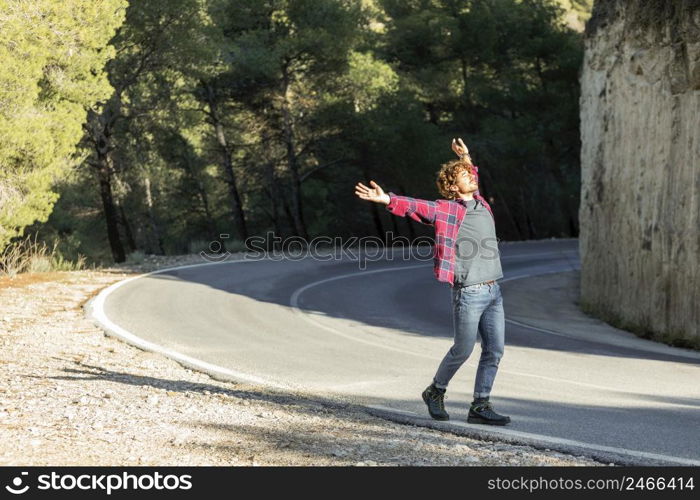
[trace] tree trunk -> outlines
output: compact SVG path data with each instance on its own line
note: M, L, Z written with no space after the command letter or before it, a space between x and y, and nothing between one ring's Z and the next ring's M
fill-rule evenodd
M282 236L279 214L279 189L278 182L275 171L275 163L273 159L268 157L265 164L265 173L268 186L268 190L270 197L270 215L273 225L275 235ZM265 153L270 150L270 133L266 127L262 134L262 148ZM267 115L266 109L262 114Z
M274 163L270 161L265 165L269 185L270 205L271 210L270 215L273 224L274 232L277 235L282 236L282 232L279 215L279 189L274 170Z
M301 183L298 168L298 160L295 149L295 136L290 107L291 107L291 93L289 75L286 66L283 70L283 100L282 111L284 127L284 138L287 154L287 165L291 175L292 181L291 185L292 197L292 214L297 233L304 239L308 241L308 235L305 223L303 217L302 196Z
M115 204L117 205L119 213L119 221L122 226L124 230L127 246L130 252L136 251L136 245L131 226L127 218L122 204L117 202Z
M294 223L294 219L288 202L284 194L281 195L282 205L289 224L293 236L300 236L297 231L296 227Z
M99 179L100 191L107 228L107 234L114 262L120 263L125 261L125 252L119 235L118 226L118 215L113 199L111 183L111 175L108 168L104 168L99 171Z
M205 216L205 223L210 237L214 238L218 237L216 226L214 219L211 213L210 207L207 194L201 179L198 178L196 179L197 191L200 198ZM223 241L222 243L222 251L223 249Z
M95 169L98 181L105 219L107 226L107 235L114 262L120 263L125 261L125 252L120 237L118 228L119 222L119 216L112 192L112 177L114 170L112 155L113 148L111 136L113 127L120 115L121 105L121 98L119 93L115 92L104 106L100 113L90 110L85 123L83 127L94 151L94 160L88 160L88 164Z
M207 95L207 99L210 110L209 117L214 128L217 142L220 151L221 163L220 165L224 174L224 179L227 184L229 193L232 203L232 215L234 224L238 233L239 238L243 241L248 240L248 234L244 211L232 162L232 153L227 141L223 124L218 111L218 106L214 90L211 85L206 85Z
M146 199L149 221L152 233L157 245L157 248L160 255L164 255L165 253L160 229L155 218L152 195L150 180L149 176L145 176L144 181L146 195Z

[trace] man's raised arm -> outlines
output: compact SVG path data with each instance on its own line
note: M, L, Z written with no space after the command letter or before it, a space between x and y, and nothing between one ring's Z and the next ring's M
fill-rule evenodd
M452 138L451 148L460 159L467 161L471 164L474 170L476 177L477 185L479 185L479 176L478 172L479 168L478 166L474 164L470 156L469 150L461 138ZM475 191L475 195L481 195L480 190Z
M416 221L428 225L434 224L437 207L437 203L432 201L397 195L392 192L386 193L383 190L376 182L370 181L371 187L366 186L360 182L355 186L355 194L362 199L379 203L386 205L386 209L394 215L401 216L407 216Z

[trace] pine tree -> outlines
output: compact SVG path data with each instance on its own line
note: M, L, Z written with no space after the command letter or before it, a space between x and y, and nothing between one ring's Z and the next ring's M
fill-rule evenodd
M23 235L24 228L36 221L46 221L58 196L51 188L76 162L76 146L82 134L81 126L89 109L112 92L104 70L105 64L116 52L107 44L123 21L126 4L125 0L107 0L99 2L88 0L36 0L32 1L0 0L0 130L0 251L15 237Z

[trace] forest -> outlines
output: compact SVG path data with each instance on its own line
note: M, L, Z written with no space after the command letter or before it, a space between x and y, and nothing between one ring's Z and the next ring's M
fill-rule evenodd
M148 254L171 255L209 250L214 240L230 251L245 249L248 238L269 235L300 238L403 235L409 238L430 234L428 227L398 218L353 196L354 184L374 180L387 191L428 199L439 198L434 179L440 164L455 157L449 146L453 137L462 137L480 171L480 191L493 206L500 240L519 240L577 236L580 189L579 82L583 51L582 26L590 12L591 0L103 0L32 1L0 0L0 225L0 254L32 238L52 247L59 262L81 262L104 265Z

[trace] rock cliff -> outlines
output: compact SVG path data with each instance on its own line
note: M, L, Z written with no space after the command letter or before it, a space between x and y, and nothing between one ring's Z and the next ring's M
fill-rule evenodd
M581 303L585 310L623 328L680 346L700 347L700 0L597 0L585 30L585 53L581 76L581 96L580 100L582 185L580 209Z

